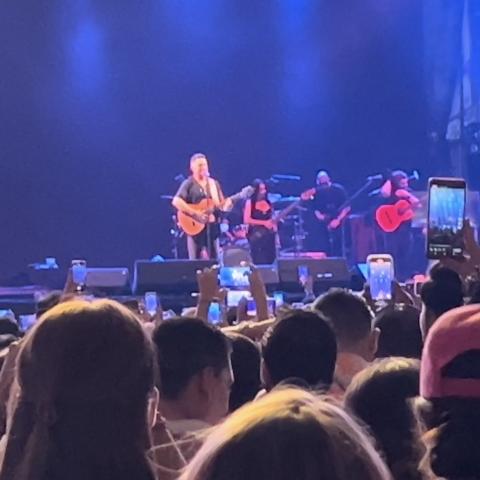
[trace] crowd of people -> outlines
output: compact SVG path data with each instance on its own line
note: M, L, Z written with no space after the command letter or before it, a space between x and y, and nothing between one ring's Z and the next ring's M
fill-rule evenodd
M259 273L252 265L249 284L257 307L257 318L247 318L242 302L222 327L208 324L208 305L226 294L219 287L215 268L199 272L198 307L175 318L163 319L161 310L151 318L134 299L122 304L110 299L87 299L69 292L49 296L39 304L38 322L21 338L13 320L0 322L0 336L5 345L0 376L0 480L197 480L274 479L381 480L480 479L480 308L475 281L480 260L480 248L466 233L467 257L461 261L445 261L433 267L417 299L397 285L390 305L373 304L366 288L362 293L333 288L302 308L283 307L269 318L266 292Z

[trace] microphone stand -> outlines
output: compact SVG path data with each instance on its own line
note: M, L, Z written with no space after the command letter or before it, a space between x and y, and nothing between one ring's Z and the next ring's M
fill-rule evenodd
M206 231L207 240L207 244L208 260L212 260L213 247L212 243L211 226L210 220L210 216L208 213L208 217L206 226L207 232ZM207 198L212 199L210 184L210 175L208 175L207 179L206 190Z

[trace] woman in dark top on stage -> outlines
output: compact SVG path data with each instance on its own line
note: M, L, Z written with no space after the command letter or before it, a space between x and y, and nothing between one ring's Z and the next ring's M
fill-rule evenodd
M257 179L252 183L255 189L254 193L250 199L246 201L244 212L244 223L248 225L248 238L250 246L252 259L254 264L270 264L275 261L276 253L276 236L277 228L276 224L273 220L273 209L271 203L268 199L268 192L266 184L263 180Z

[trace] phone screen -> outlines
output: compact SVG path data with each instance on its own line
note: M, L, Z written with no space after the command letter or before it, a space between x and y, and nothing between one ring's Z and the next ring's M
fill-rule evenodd
M32 315L19 315L18 320L19 327L21 331L25 333L26 332L32 327L33 327L37 320L37 316L34 314L30 314Z
M284 303L284 296L283 292L274 292L273 296L275 303L275 308L277 309L283 305Z
M211 302L210 305L208 313L208 322L212 325L220 325L222 322L222 313L220 304L217 302Z
M308 266L304 265L299 265L297 269L299 283L303 285L307 282L309 275L309 270Z
M145 311L148 312L151 316L155 315L158 309L159 304L158 300L158 296L156 292L146 292L144 297Z
M256 316L257 314L256 303L251 297L248 301L247 306L247 314L250 316ZM268 298L267 301L268 313L270 316L274 316L276 311L276 307L275 300L274 298Z
M242 267L222 267L220 270L220 285L223 287L235 288L239 288L249 287L249 280L248 275L250 272L250 267Z
M387 255L377 256L379 257L372 256L368 258L368 272L370 291L373 300L390 300L392 297L392 282L394 279L394 271L392 258Z
M427 245L427 256L432 259L444 257L453 257L462 256L464 247L462 230L464 222L466 195L465 181L453 179L439 180L432 179L429 188L428 222Z
M250 296L250 292L246 290L229 290L227 294L227 306L230 307L237 307L239 302L243 298L247 298Z
M86 284L87 270L87 265L85 260L72 260L71 268L72 272L72 279L74 284L78 286L83 286Z

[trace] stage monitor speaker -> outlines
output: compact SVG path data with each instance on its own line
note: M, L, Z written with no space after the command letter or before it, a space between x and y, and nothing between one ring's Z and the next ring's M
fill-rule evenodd
M298 267L306 267L313 279L315 291L319 292L327 290L332 287L348 287L350 284L351 276L346 259L340 258L332 258L318 259L304 258L278 259L278 270L281 289L294 292L303 290L299 282Z
M257 265L256 267L259 272L268 291L272 292L276 290L279 284L279 276L278 269L276 264L265 264L263 265Z
M131 289L129 281L129 269L125 267L87 267L86 286L87 290L97 294L114 295L127 295L131 294Z
M244 262L248 263L252 263L251 255L247 248L233 246L229 246L223 248L222 260L223 266L227 267L231 267L240 266Z
M135 295L142 295L148 291L154 291L161 294L187 294L198 291L196 276L197 271L214 265L218 262L207 260L168 260L161 262L154 262L146 260L136 260L134 270L133 290Z

